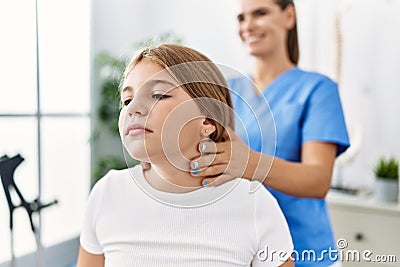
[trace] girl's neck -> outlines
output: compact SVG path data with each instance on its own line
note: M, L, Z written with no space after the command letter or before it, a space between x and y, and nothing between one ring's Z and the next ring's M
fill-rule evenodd
M201 178L197 178L192 176L189 171L190 170L189 161L183 162L178 163L179 167L172 165L169 160L166 159L162 160L152 160L150 169L144 171L144 175L148 183L154 188L160 191L174 193L183 193L192 191L197 189L201 187Z
M276 56L271 56L269 57L256 57L256 64L253 76L253 81L256 85L258 89L257 92L260 93L264 91L267 86L281 74L286 71L296 66L290 61L288 57Z

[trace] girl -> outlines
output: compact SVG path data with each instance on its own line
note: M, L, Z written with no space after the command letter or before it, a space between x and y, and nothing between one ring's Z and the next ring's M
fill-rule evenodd
M128 64L121 88L122 107L119 122L121 140L128 153L138 160L151 163L151 168L145 171L140 165L120 171L112 170L94 186L89 198L87 210L80 240L81 244L77 267L90 266L276 266L294 266L290 257L293 247L288 227L275 199L264 189L249 193L250 181L241 179L235 179L218 187L202 187L201 180L191 178L189 162L197 153L197 145L203 138L218 142L225 140L225 127L234 127L231 99L225 80L215 65L205 56L194 50L179 45L162 45L158 47L145 49Z

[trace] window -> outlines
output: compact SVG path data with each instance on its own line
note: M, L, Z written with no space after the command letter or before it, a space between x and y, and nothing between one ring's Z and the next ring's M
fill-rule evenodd
M38 0L38 59L36 55L36 0L8 0L0 2L0 23L1 27L0 62L0 157L5 154L11 157L19 153L26 159L16 170L14 177L19 188L28 201L33 201L38 195L44 203L57 199L60 203L44 210L41 214L41 243L45 247L70 239L79 235L85 205L90 186L90 45L90 0L55 1L49 0ZM17 257L34 251L36 247L33 234L30 229L27 215L21 207L14 212L14 250ZM0 234L1 238L0 263L9 260L11 251L7 242L10 238L7 202L2 187L0 193ZM39 66L39 79L37 79L37 66Z

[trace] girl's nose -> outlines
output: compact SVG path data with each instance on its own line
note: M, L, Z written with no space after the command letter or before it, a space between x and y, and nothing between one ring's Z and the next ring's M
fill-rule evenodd
M135 116L140 116L143 114L141 112L137 111L133 112L129 112L128 114L130 117Z
M147 113L147 108L144 102L142 101L137 100L133 100L129 103L127 112L129 117L136 116L145 116Z

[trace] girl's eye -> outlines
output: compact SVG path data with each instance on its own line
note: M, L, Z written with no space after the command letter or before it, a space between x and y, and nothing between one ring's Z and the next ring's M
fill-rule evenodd
M159 94L153 94L152 97L153 99L158 100L165 99L170 97L169 95Z
M244 16L242 15L238 15L237 18L238 22L243 22L244 20Z
M130 103L132 99L126 99L122 101L123 106L126 106L130 104L128 103Z

